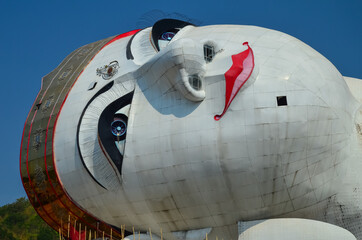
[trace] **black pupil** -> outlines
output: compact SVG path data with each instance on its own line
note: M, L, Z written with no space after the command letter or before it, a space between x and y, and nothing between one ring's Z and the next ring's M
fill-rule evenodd
M111 130L113 135L117 136L121 136L125 134L126 130L126 125L124 121L120 120L116 120L111 123Z
M175 33L171 32L166 32L162 34L161 38L162 40L171 41L171 40L175 35Z

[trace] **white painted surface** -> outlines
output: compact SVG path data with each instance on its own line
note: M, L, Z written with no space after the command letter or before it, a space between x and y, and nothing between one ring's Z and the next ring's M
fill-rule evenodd
M289 239L298 240L356 240L353 234L344 229L334 225L318 221L302 219L288 218L290 219L273 219L267 220L252 227L247 230L239 235L239 240L291 240Z
M362 103L362 80L360 79L348 77L344 77L345 80L353 96L361 103Z
M151 46L142 46L150 50L142 57L142 51L135 52L135 61L126 60L125 50L129 37L114 42L100 51L84 71L74 86L60 114L56 130L54 147L57 169L64 187L73 200L99 218L113 225L134 226L138 229L162 229L166 232L213 227L210 237L237 238L236 222L242 219L249 220L281 216L310 218L330 222L356 232L362 222L354 220L355 215L360 215L362 198L360 192L361 180L358 174L362 169L354 124L357 109L360 105L352 96L342 76L328 60L307 45L288 35L275 31L257 27L220 25L201 27L186 27L161 51L152 55ZM115 99L131 89L136 88L129 117L124 160L120 180L112 173L103 181L110 186L109 190L102 189L90 176L80 161L76 143L76 131L80 115L88 101L103 86L109 82L96 75L96 69L116 59L120 64L113 89L100 96L106 99ZM241 89L223 118L217 122L212 117L222 112L225 99L225 83L224 74L231 66L231 56L245 50L244 41L249 43L254 52L256 68L245 86ZM185 73L203 75L203 96L188 90L187 81L177 81ZM202 47L205 42L213 42L217 53L211 63L205 63L202 58ZM84 146L91 143L97 149L95 122L98 115L94 115L90 135L84 137ZM276 106L276 96L287 96L288 106ZM138 38L149 35L140 32L134 44L146 44L147 40ZM97 85L94 90L88 91L89 84L96 81ZM94 160L93 168L102 163ZM104 176L101 169L98 175L100 180ZM88 162L93 163L90 154Z

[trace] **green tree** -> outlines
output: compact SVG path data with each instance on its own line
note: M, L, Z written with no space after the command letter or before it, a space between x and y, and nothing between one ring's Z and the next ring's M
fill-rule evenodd
M49 228L41 228L37 237L37 240L52 240L52 239L56 240L57 238L56 234L53 233L55 233L53 229Z
M58 238L57 232L48 226L37 214L34 209L26 198L19 198L13 203L5 205L0 207L0 240L57 240Z
M16 240L11 233L10 234L7 230L0 227L0 239L5 240Z

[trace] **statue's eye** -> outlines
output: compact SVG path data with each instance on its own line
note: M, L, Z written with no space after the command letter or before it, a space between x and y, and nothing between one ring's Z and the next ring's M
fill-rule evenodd
M169 31L171 32L166 32L161 35L160 40L171 41L171 40L175 35L177 33L173 32Z
M160 50L161 50L166 47L175 35L176 35L179 30L180 29L171 29L161 34L158 40L158 45Z
M179 20L173 19L163 19L158 21L153 25L152 30L152 40L155 47L157 51L159 51L163 48L169 43L179 30L186 26L191 25L193 24Z
M112 133L115 137L115 141L119 141L125 139L125 135L127 128L127 122L128 118L126 115L122 114L115 114L114 118L111 124L111 131Z
M152 27L143 29L132 36L129 40L127 44L126 51L126 56L128 60L132 60L138 65L142 65L150 59L151 57L164 48L173 40L175 36L180 30L189 25L193 26L193 24L179 20L173 19L161 19L155 23ZM107 74L112 76L113 71Z
M126 125L124 121L120 120L116 120L112 122L111 126L111 130L113 135L118 137L119 136L123 136L125 134L126 130Z

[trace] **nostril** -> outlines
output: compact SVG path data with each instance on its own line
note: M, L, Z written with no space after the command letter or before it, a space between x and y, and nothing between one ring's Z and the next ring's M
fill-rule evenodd
M190 84L192 88L198 91L202 89L202 82L200 77L198 76L200 75L190 75L188 81L189 79L189 84Z

